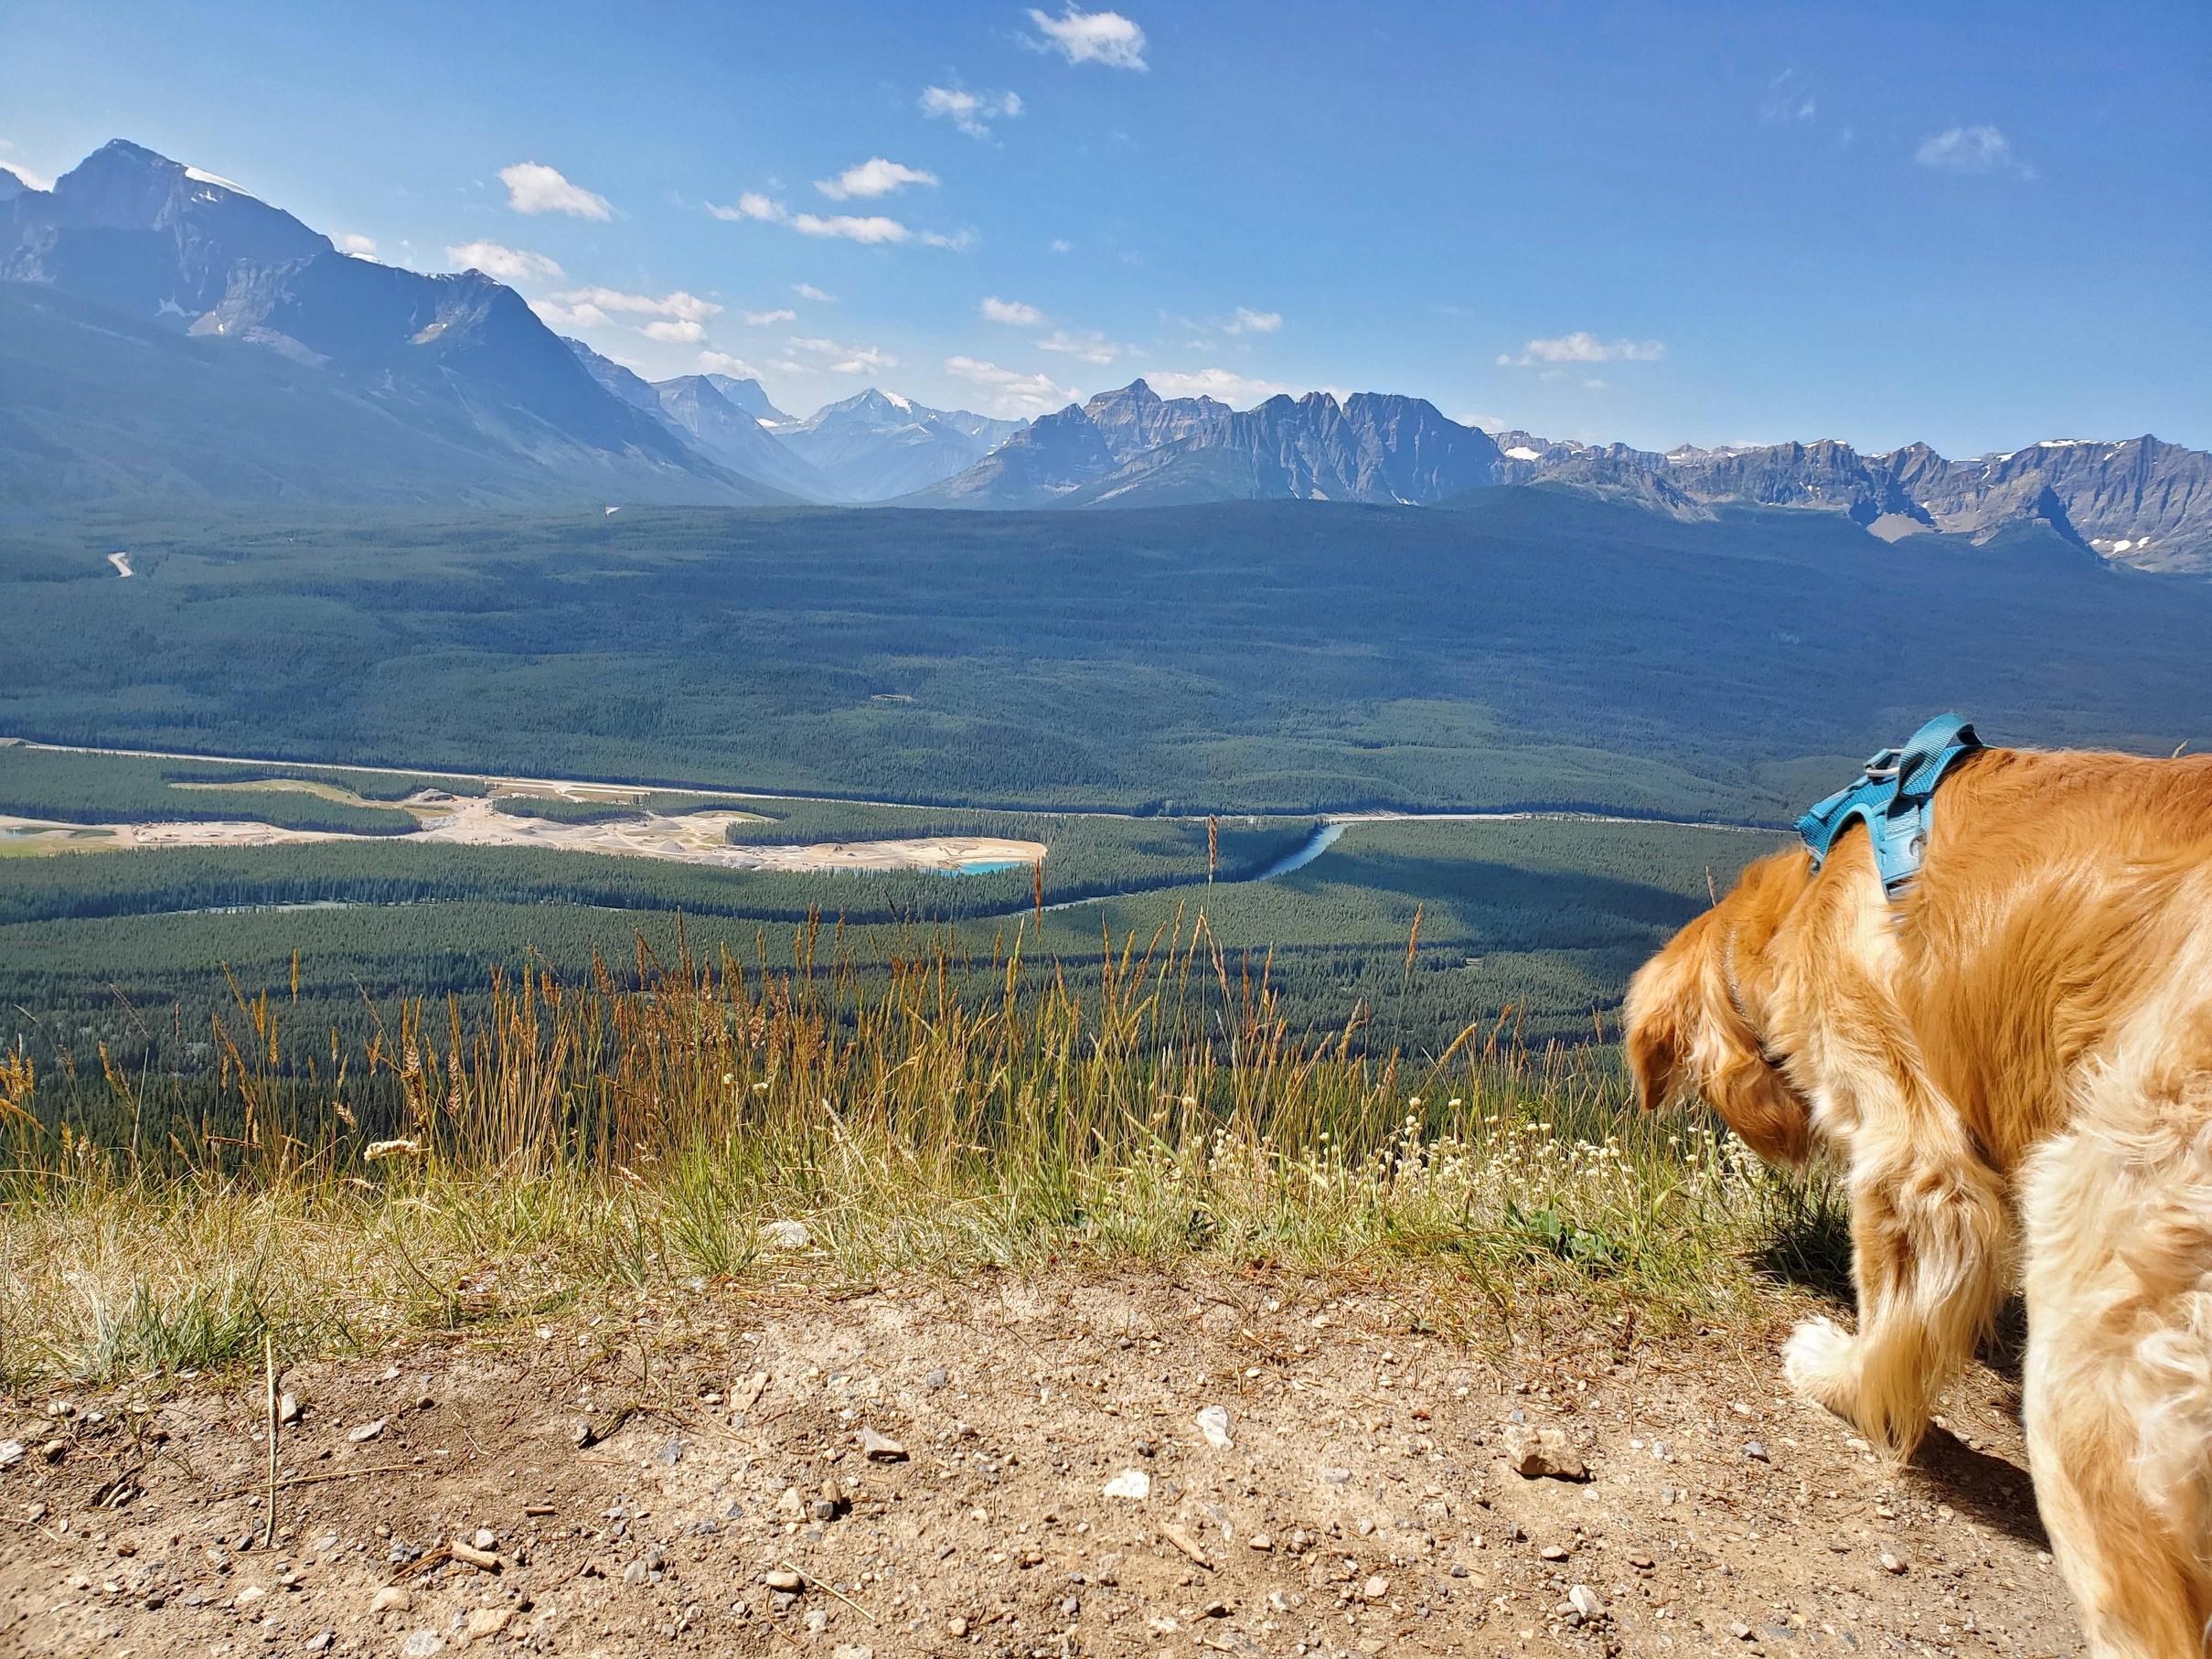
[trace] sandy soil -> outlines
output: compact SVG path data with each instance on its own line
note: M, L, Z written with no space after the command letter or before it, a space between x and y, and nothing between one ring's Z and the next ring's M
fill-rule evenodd
M1891 1476L1827 1416L1779 1394L1770 1330L1649 1344L1624 1328L1463 1342L1409 1329L1400 1300L1261 1279L1137 1277L894 1287L842 1299L797 1287L657 1295L622 1318L442 1341L396 1355L287 1370L302 1415L280 1433L275 1540L262 1540L268 1472L262 1386L197 1386L147 1409L112 1394L19 1401L0 1423L27 1450L0 1478L0 1654L431 1654L461 1649L598 1654L2078 1654L2078 1637L2035 1517L2007 1382L1978 1370L1915 1469ZM1552 1429L1589 1479L1524 1478L1501 1455L1514 1433Z
M729 843L725 832L732 822L758 821L755 814L721 809L674 815L648 813L637 819L598 824L566 824L500 812L490 798L437 795L401 803L416 813L421 828L407 837L372 837L283 829L249 820L170 821L89 826L0 816L0 830L29 831L10 837L13 850L58 851L108 847L252 846L347 840L405 840L482 846L526 846L656 859L729 869L810 872L845 871L931 871L948 873L990 864L1031 864L1045 858L1047 849L1040 842L980 837L917 837L898 840L786 846L746 846Z

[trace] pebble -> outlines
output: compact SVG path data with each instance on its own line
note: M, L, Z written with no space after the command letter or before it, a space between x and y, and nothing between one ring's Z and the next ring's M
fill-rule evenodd
M1568 1600L1576 1612L1585 1621L1595 1621L1603 1617L1607 1610L1604 1601L1589 1586L1576 1583L1569 1589Z
M470 1541L474 1547L481 1551L491 1552L497 1546L497 1534L489 1527L479 1527L473 1534Z
M1269 1535L1264 1532L1251 1534L1246 1539L1247 1547L1256 1551L1264 1552L1271 1551L1275 1546Z
M1390 1579L1381 1575L1368 1577L1362 1585L1362 1591L1363 1598L1370 1601L1380 1601L1387 1596L1390 1587Z
M1539 1552L1540 1557L1548 1562L1564 1562L1569 1558L1570 1552L1563 1547L1555 1545L1544 1547Z
M372 1440L382 1434L387 1425L387 1418L379 1418L359 1425L349 1430L347 1436L348 1440L357 1444Z
M1197 1413L1194 1421L1208 1445L1218 1450L1233 1450L1234 1443L1230 1433L1230 1420L1226 1408L1217 1404L1205 1407Z
M956 1616L946 1621L946 1630L948 1636L957 1639L966 1637L969 1630L968 1621L963 1617Z
M787 1593L796 1593L803 1588L804 1579L797 1571L786 1568L775 1568L768 1571L763 1575L763 1582L768 1589Z
M860 1444L863 1456L870 1461L890 1463L905 1461L909 1454L900 1442L871 1429L864 1427L860 1432Z
M67 1454L70 1447L67 1440L57 1438L47 1440L40 1448L40 1455L48 1463L59 1463Z
M939 1366L932 1369L924 1378L924 1386L930 1390L939 1389L947 1386L948 1378L946 1367Z
M305 1652L319 1654L328 1652L335 1641L335 1631L326 1628L308 1639L303 1645Z
M399 1652L401 1659L430 1659L443 1651L444 1644L440 1636L433 1631L424 1629L411 1632L401 1643Z
M872 1648L864 1644L843 1643L832 1650L831 1659L875 1659Z
M23 1441L15 1440L0 1441L0 1470L5 1470L22 1461L26 1450Z
M762 1229L762 1236L766 1242L775 1248L788 1250L806 1249L811 1243L811 1233L803 1222L787 1219L766 1223Z
M411 1611L412 1604L411 1591L401 1586L389 1586L379 1589L371 1600L368 1611L372 1616L379 1616L388 1612Z
M1894 1575L1903 1575L1907 1569L1907 1565L1902 1558L1888 1551L1882 1551L1878 1558L1880 1565L1884 1570Z
M1755 1440L1747 1441L1744 1446L1744 1453L1747 1459L1765 1462L1770 1461L1768 1450L1760 1441Z
M277 1413L280 1423L286 1425L296 1423L301 1416L301 1407L297 1396L290 1391L280 1395L277 1406Z
M1741 1642L1749 1642L1753 1640L1756 1633L1751 1626L1739 1621L1732 1623L1729 1627L1730 1634L1736 1639Z
M1140 1470L1127 1469L1109 1481L1103 1487L1103 1496L1144 1501L1149 1497L1151 1485L1150 1477Z
M684 1444L679 1439L671 1438L656 1451L656 1461L663 1466L673 1467L680 1462L685 1453Z

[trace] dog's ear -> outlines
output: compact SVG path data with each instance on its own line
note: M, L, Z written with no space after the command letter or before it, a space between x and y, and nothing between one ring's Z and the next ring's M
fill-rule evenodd
M1689 1058L1688 1032L1694 1031L1698 1013L1691 1000L1692 988L1688 964L1699 947L1699 935L1708 929L1708 916L1701 916L1640 969L1630 981L1624 1008L1624 1046L1640 1108L1653 1112L1669 1104L1683 1082L1682 1069Z
M1752 938L1763 945L1772 935L1784 889L1777 878L1790 872L1755 865L1720 904L1690 923L1632 979L1624 1011L1624 1046L1641 1107L1652 1110L1678 1098L1700 1094L1741 1138L1767 1161L1801 1163L1811 1148L1811 1106L1770 1060L1731 984L1731 975L1758 967L1746 947Z

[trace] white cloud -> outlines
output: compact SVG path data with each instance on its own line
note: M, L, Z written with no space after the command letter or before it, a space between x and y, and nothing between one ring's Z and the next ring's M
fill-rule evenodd
M658 297L594 286L558 293L551 297L557 302L571 305L589 305L606 312L702 323L724 311L723 305L679 290Z
M907 241L913 234L904 224L889 217L839 215L824 217L807 213L794 214L789 223L800 233L817 238L848 240L869 245L894 244Z
M1806 88L1796 69L1788 69L1769 81L1759 109L1760 121L1770 123L1812 121L1817 112L1815 95Z
M787 306L766 311L741 313L742 321L749 326L764 326L797 321L797 313Z
M1070 4L1057 19L1038 9L1030 8L1028 16L1039 33L1029 42L1037 49L1057 52L1072 64L1096 62L1105 66L1142 71L1149 68L1144 56L1147 45L1145 32L1133 21L1114 11L1085 13Z
M811 284L800 283L792 285L792 292L798 296L816 303L830 304L835 302L834 296Z
M1280 313L1255 311L1247 307L1238 306L1231 322L1224 326L1224 331L1230 334L1260 333L1271 334L1279 331L1283 320Z
M717 219L732 222L745 220L779 221L785 218L787 211L783 205L758 192L744 192L734 205L725 206L710 202L705 204L708 212Z
M1064 254L1073 251L1074 244L1066 239L1053 239L1048 245L1048 252L1056 254Z
M1024 327L1041 326L1047 320L1043 313L1034 306L1025 303L988 296L981 301L979 310L982 316L989 322Z
M644 325L640 331L646 337L657 341L671 343L698 343L705 338L704 326L695 320L661 318L651 321Z
M1080 360L1101 366L1110 363L1130 349L1095 331L1078 331L1056 330L1053 335L1034 342L1040 349L1076 358Z
M980 401L991 406L985 412L1028 414L1061 408L1078 400L1078 392L1058 385L1043 373L1029 374L963 355L956 355L944 360L944 372L975 386L988 394Z
M701 372L724 374L742 379L758 379L758 372L750 363L736 356L716 349L704 349L698 355L697 367Z
M817 215L805 212L792 213L785 204L759 193L747 192L732 207L707 203L707 210L715 217L727 220L748 219L785 224L801 234L820 239L846 240L868 245L892 245L918 240L924 245L964 251L975 245L975 232L965 230L950 234L926 230L917 233L901 221L883 215ZM799 284L796 290L812 298L818 290L808 293L808 285Z
M548 256L486 241L447 246L445 254L457 269L476 269L503 283L517 284L558 278L564 274L562 267ZM374 244L370 241L367 251L373 255ZM347 245L346 252L358 252Z
M1924 140L1915 152L1917 164L1934 170L1979 175L2011 172L2029 181L2036 177L2036 170L2018 157L2006 135L1995 126L1983 124L1968 127L1955 127Z
M500 169L498 176L509 190L509 207L523 214L561 213L602 221L612 219L613 209L605 198L572 183L555 168L534 162L524 162Z
M339 251L351 256L374 262L378 245L372 237L358 232L344 232L335 237L334 241Z
M573 331L614 326L614 319L600 307L588 302L569 303L559 299L539 299L530 302L531 309L550 326L558 330Z
M919 107L925 117L949 119L958 130L976 139L989 136L988 119L1017 118L1022 114L1024 106L1020 97L1010 91L999 93L976 93L956 88L932 86L925 88L919 99Z
M816 180L816 189L829 199L874 198L896 192L908 185L936 186L939 182L937 176L925 170L911 167L877 156L848 168L832 179Z
M831 372L849 374L862 373L898 367L898 358L871 346L850 345L822 337L793 337L786 342L795 350L835 359L827 365Z
M1576 331L1561 337L1528 340L1520 357L1501 353L1496 359L1498 366L1529 366L1533 364L1593 363L1658 360L1665 355L1665 344L1657 340L1636 341L1624 338L1605 341L1586 331Z
M0 169L12 175L27 188L41 191L50 191L54 182L51 177L36 173L22 165L0 159Z
M1250 406L1288 390L1283 384L1262 379L1248 377L1225 369L1211 368L1193 371L1149 371L1143 377L1156 392L1164 397L1212 397L1240 406Z

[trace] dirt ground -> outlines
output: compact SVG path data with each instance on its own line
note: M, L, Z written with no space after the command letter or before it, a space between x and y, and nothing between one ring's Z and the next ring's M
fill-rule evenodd
M1393 1298L1282 1279L1131 1276L912 1284L840 1297L795 1285L660 1295L616 1316L451 1338L391 1355L285 1370L299 1416L279 1432L275 1540L265 1543L265 1391L258 1375L151 1402L104 1391L19 1400L0 1413L0 1437L24 1448L0 1476L0 1654L433 1654L463 1649L572 1654L2079 1654L2074 1620L2036 1520L2008 1384L1978 1369L1914 1468L1893 1480L1835 1420L1781 1394L1769 1329L1650 1343L1614 1324L1546 1341L1421 1330ZM1505 1461L1515 1438L1546 1429L1587 1480L1523 1476Z

